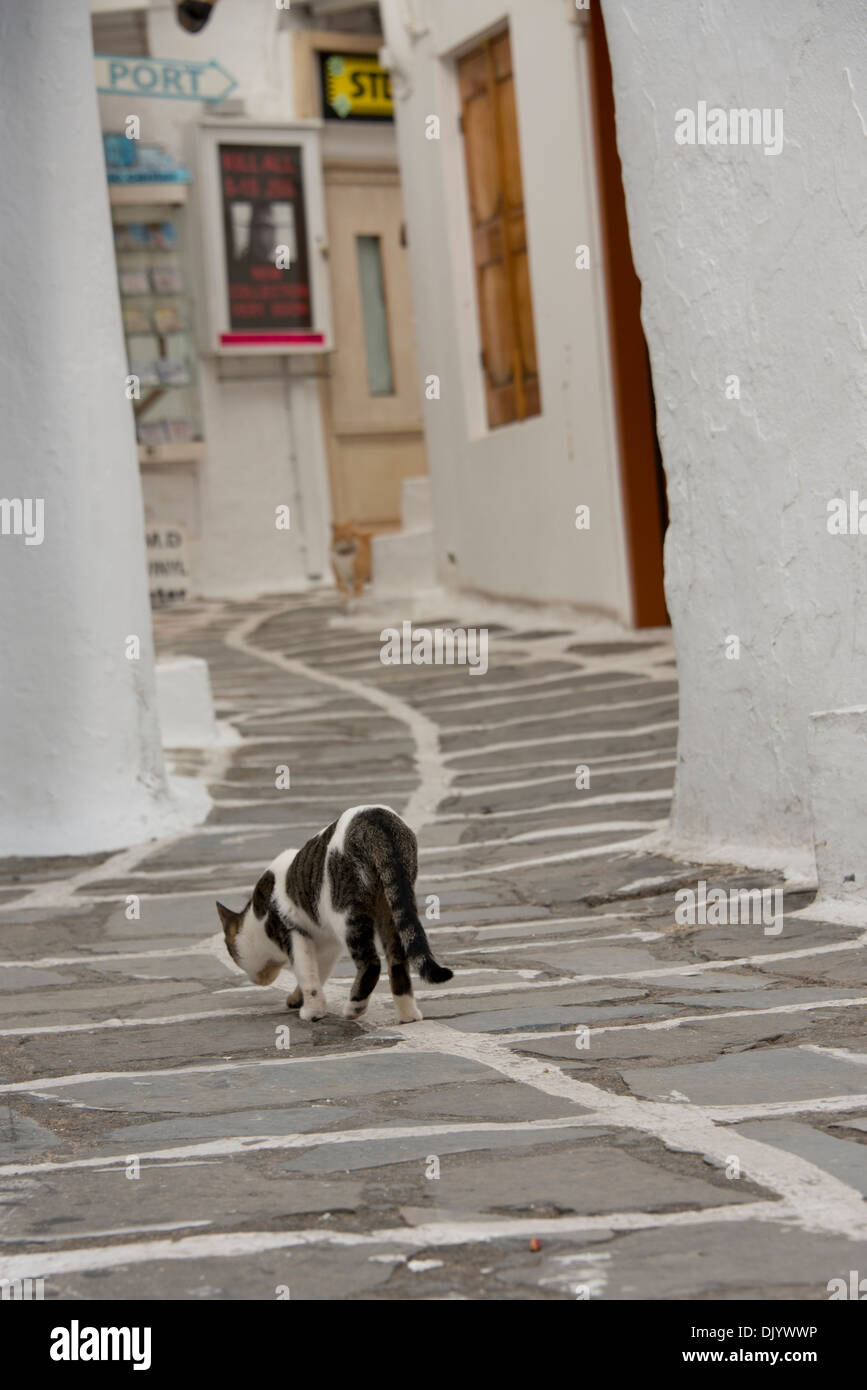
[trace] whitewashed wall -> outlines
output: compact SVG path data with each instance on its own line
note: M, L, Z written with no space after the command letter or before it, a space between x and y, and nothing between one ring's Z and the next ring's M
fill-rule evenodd
M312 576L330 577L328 554L330 503L320 409L316 392L307 378L292 379L284 358L259 356L252 360L203 358L198 361L206 455L196 474L185 468L170 490L162 474L146 469L143 484L149 515L165 521L182 519L162 513L167 502L183 490L177 501L186 516L195 516L200 529L192 538L191 552L197 557L197 590L207 596L244 597L303 588ZM220 0L205 30L196 36L181 30L169 0L153 0L147 17L151 55L199 61L215 58L239 82L231 97L243 100L245 118L283 123L293 118L291 26L301 23L300 16L247 0ZM179 161L190 163L194 155L193 127L208 113L203 104L178 100L140 99L100 95L103 129L122 130L127 114L141 116L141 140L161 144ZM292 531L275 529L275 506L292 506ZM197 312L205 313L200 291Z
M602 0L614 75L618 133L635 264L643 285L643 314L652 363L671 518L666 545L666 592L675 635L683 705L673 835L704 850L740 846L741 854L804 858L810 844L807 726L810 711L864 702L867 685L867 536L830 536L826 524L828 501L855 488L867 496L864 444L867 415L865 264L867 260L867 28L862 0L705 0L657 0L652 6ZM702 100L713 106L783 109L785 145L776 157L753 147L677 145L674 113ZM740 376L740 399L726 399L724 387L728 374ZM740 660L726 659L725 640L740 637Z
M382 0L384 38L397 64L397 127L418 328L420 374L441 376L441 400L425 402L425 424L440 575L459 586L521 599L570 602L632 619L614 427L604 292L599 267L599 219L592 168L593 150L587 54L570 6L549 0ZM463 151L458 129L459 104L452 55L506 20L511 32L542 408L540 417L488 432L485 417ZM575 507L583 503L591 508L591 530L575 531ZM425 139L425 118L433 113L441 118L441 140ZM591 270L575 269L575 247L591 246Z

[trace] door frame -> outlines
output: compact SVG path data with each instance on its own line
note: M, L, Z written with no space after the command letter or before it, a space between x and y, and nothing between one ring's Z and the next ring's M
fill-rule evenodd
M596 159L596 177L603 241L613 387L634 626L638 628L669 625L664 588L663 533L667 517L664 476L656 431L655 409L646 341L641 320L641 283L634 268L616 133L611 68L600 5L591 6L589 27L591 88Z

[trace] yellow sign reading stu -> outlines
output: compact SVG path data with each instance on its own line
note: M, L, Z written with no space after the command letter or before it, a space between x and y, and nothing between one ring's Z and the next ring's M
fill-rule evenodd
M389 73L381 66L375 56L356 54L330 54L324 59L323 74L327 115L342 118L390 119L393 115L393 103Z

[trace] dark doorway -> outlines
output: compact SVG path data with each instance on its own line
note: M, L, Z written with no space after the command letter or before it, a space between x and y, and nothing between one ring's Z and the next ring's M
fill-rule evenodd
M614 388L635 624L638 628L669 624L663 585L663 538L668 521L665 480L657 437L655 408L648 353L640 318L641 287L632 258L615 127L611 68L599 3L592 5L590 34L593 108L601 211Z

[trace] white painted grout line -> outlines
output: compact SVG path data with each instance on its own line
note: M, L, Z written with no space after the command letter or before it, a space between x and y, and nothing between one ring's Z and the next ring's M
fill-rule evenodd
M672 788L654 790L604 794L581 799L501 810L455 812L437 816L436 825L454 822L481 820L490 823L506 818L523 817L591 807L626 804L638 802L670 801L672 797ZM555 780L572 780L573 774L569 773Z
M576 837L616 832L652 830L668 823L662 820L610 820L555 827L523 832L511 836L475 841L463 841L453 844L424 847L419 852L419 857L449 856L470 850L496 848L512 845L536 843L546 840Z
M457 948L447 947L450 960L455 956L486 954L497 954L515 951L540 951L552 946L589 946L594 947L598 944L616 941L635 941L644 942L657 941L665 936L663 932L635 928L629 931L615 933L598 936L586 934L578 937L544 936L525 942L508 941L488 946L479 945Z
M241 1154L288 1151L419 1138L428 1141L460 1134L481 1135L508 1133L539 1134L543 1144L545 1133L584 1128L599 1128L600 1122L596 1116L580 1113L545 1120L488 1122L436 1122L274 1135L247 1134L170 1146L153 1150L136 1150L136 1156L142 1164L225 1157ZM0 1165L0 1178L92 1169L104 1171L107 1165L120 1165L114 1171L122 1171L126 1165L126 1149L117 1152L69 1160L47 1160L40 1163L13 1163ZM331 1118L340 1118L336 1111Z
M232 1232L59 1252L49 1255L30 1254L6 1257L1 1272L6 1280L34 1277L36 1268L43 1279L66 1274L173 1260L230 1259L277 1250L316 1246L367 1247L392 1246L419 1249L534 1237L562 1238L593 1232L599 1233L744 1222L785 1220L789 1213L783 1203L753 1202L674 1213L642 1212L614 1213L601 1216L566 1216L555 1218L487 1218L434 1222L425 1226L385 1228L367 1233L314 1229L281 1232L265 1231Z
M683 1025L738 1018L764 1017L769 1015L808 1012L825 1008L847 1008L867 1005L867 995L852 999L833 999L821 1001L812 1001L770 1006L764 1009L737 1009L723 1012L676 1016L660 1020L649 1020L617 1025L586 1025L590 1037L608 1033L642 1031L666 1031ZM574 1029L582 1025L577 1021L560 1029L549 1031L533 1031L497 1032L491 1035L504 1044L571 1036ZM803 1049L825 1053L831 1052L842 1059L867 1062L867 1058L848 1054L845 1049L831 1049L805 1044Z
M213 1225L211 1219L200 1219L187 1221L164 1223L82 1232L78 1231L64 1234L14 1236L3 1233L2 1239L5 1244L47 1244L59 1241L103 1239L205 1227ZM35 1253L28 1258L39 1259L39 1255Z
M150 959L162 960L182 957L213 954L212 948L207 940L201 944L161 949L152 949L89 955L84 954L65 957L45 957L30 959L0 961L0 979L3 971L9 969L41 969L62 966L82 966L119 961L134 961Z
M562 743L577 745L601 739L631 739L669 729L677 729L678 721L669 720L645 725L635 728L592 731L577 730L570 734L503 742L452 752L447 755L450 762L465 758L483 756L496 752Z
M787 1101L713 1105L706 1108L708 1113L718 1124L732 1124L755 1120L771 1120L801 1114L831 1115L867 1109L867 1094L846 1094Z
M418 882L440 882L505 872L531 867L544 867L558 863L572 862L577 860L596 857L607 857L625 852L640 853L638 847L646 836L642 835L634 838L551 855L499 864L492 864L471 869L441 873L433 872L419 874Z
M813 1052L821 1055L830 1056L840 1060L859 1065L867 1066L867 1054L857 1053L845 1048L838 1048L813 1044L801 1044L801 1050Z
M448 737L464 735L472 733L485 733L491 729L498 729L526 724L550 723L558 720L569 719L580 729L583 716L598 713L609 713L616 710L635 709L658 703L677 703L677 693L657 695L633 701L611 702L605 704L581 706L564 711L540 713L478 723L443 727L441 732Z
M175 1026L215 1018L263 1017L263 1009L254 1007L244 1008L213 1010L166 1016L150 1017L117 1018L83 1023L28 1026L0 1029L0 1037L56 1035L159 1026Z
M474 780L465 786L457 779L450 790L451 797L484 794L494 791L536 786L567 779L574 784L575 776L574 760L565 755L552 759L537 759L527 762L514 762L498 767L488 767L455 771L455 779L476 778L481 774L503 776L516 772L551 767L562 769L558 773L516 781L512 780L479 786ZM668 750L652 747L642 750L634 749L624 754L605 754L603 758L590 764L592 774L600 777L652 770L676 768L676 759L672 758L655 761L646 761ZM643 761L634 762L637 757Z
M640 676L624 681L597 682L591 685L581 685L585 675L574 670L538 678L493 686L494 691L513 690L533 690L534 694L502 695L495 694L486 697L480 693L475 699L467 699L462 695L439 693L425 697L417 696L417 702L422 705L435 704L438 711L467 709L524 703L530 700L554 699L609 690L629 691L630 687L652 688L652 683L646 678ZM575 689L540 691L540 687L562 683L567 680L575 682ZM676 678L673 674L670 678L676 686ZM671 698L677 698L676 688Z
M395 1048L384 1043L377 1047L305 1057L262 1058L254 1060L227 1061L158 1068L77 1073L0 1084L0 1094L27 1093L31 1092L50 1093L57 1089L113 1080L125 1080L132 1085L144 1079L174 1076L185 1077L222 1072L254 1071L269 1068L308 1064L314 1065L337 1060L353 1060L363 1057L380 1057L385 1053L391 1053Z

